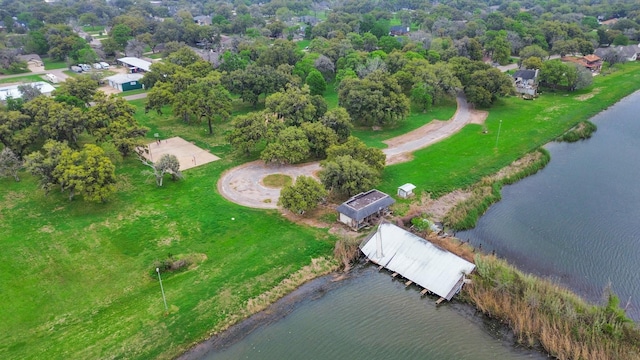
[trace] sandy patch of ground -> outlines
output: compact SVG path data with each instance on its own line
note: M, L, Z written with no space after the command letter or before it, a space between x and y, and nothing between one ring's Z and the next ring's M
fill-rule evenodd
M191 168L206 164L213 161L219 160L220 158L197 146L179 137L173 137L175 138L163 139L147 144L148 153L144 152L143 156L152 162L158 159L165 154L171 154L176 156L180 163L180 170L184 171Z
M382 142L386 144L390 147L396 147L405 143L419 139L423 137L427 134L443 127L448 121L436 120L435 119L428 123L424 125L417 129L405 134L384 141Z
M585 101L593 97L598 94L601 90L600 88L594 88L589 94L585 94L581 95L575 97L576 100L581 101Z
M470 114L471 118L470 123L474 124L483 125L488 115L487 111L478 110L472 109L474 110L470 110Z

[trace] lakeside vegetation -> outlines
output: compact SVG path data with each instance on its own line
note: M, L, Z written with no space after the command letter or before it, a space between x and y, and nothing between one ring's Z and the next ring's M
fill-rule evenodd
M551 282L523 273L504 261L491 256L479 255L475 257L476 271L471 277L473 283L466 287L463 296L486 315L508 325L514 332L518 343L530 347L541 347L552 356L559 359L586 359L595 360L618 359L636 359L640 357L640 331L620 307L619 299L613 293L606 293L606 302L603 306L589 304L573 293Z

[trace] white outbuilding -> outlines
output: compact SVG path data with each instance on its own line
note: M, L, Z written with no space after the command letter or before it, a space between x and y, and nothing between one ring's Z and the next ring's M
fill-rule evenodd
M417 187L411 183L407 183L397 188L399 189L397 191L397 196L401 198L408 198L414 195L413 190Z

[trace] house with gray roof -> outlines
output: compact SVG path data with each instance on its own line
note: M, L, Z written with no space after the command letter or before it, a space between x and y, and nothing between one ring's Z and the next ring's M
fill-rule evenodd
M516 92L524 95L533 96L537 96L538 80L538 69L522 69L517 71L513 74L514 84Z
M595 55L603 59L608 59L610 52L616 52L626 61L635 61L640 60L640 44L633 44L635 45L619 46L614 46L603 48L599 48L594 51Z
M396 202L392 197L378 190L374 189L369 191L355 195L337 207L339 221L347 225L356 231L368 225L372 221L388 213L389 207Z

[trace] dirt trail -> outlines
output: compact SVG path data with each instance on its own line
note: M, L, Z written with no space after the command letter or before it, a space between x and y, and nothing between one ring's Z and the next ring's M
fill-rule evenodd
M276 209L281 189L268 188L262 185L262 180L265 176L273 174L283 174L295 178L300 175L313 176L320 170L319 162L315 162L296 165L280 165L266 164L260 160L241 165L228 170L222 175L217 184L219 192L228 200L248 207L268 209ZM458 95L457 100L458 108L451 120L445 121L435 120L409 133L384 141L390 146L383 150L387 158L387 164L393 164L411 160L412 152L442 140L454 134L470 123L482 123L487 116L486 112L471 110L463 95Z

